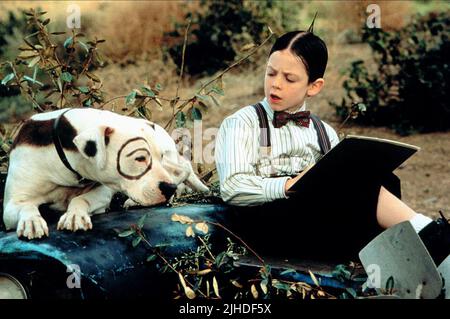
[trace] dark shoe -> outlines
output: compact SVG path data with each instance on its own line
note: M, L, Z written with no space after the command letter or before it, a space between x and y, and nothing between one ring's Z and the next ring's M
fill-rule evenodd
M419 232L419 235L426 247L436 265L439 266L446 258L450 253L450 225L448 221L440 211L441 217L431 222Z

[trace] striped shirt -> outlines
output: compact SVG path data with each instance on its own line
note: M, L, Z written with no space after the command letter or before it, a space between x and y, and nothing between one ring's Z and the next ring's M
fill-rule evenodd
M274 113L266 99L260 102L266 111L269 123L271 146L271 153L266 156L260 153L260 129L257 115L254 108L250 105L243 108L225 119L222 123L216 138L215 155L216 165L220 181L220 188L222 199L230 204L242 206L251 206L258 205L278 199L287 197L285 193L285 184L287 180L318 160L321 154L317 133L312 122L309 127L297 126L294 122L289 122L281 128L274 128L272 121ZM340 141L334 129L326 123L323 123L331 143L332 148ZM305 103L299 110L306 110Z

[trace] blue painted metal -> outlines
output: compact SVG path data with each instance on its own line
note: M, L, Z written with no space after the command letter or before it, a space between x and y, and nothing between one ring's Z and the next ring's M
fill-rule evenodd
M56 220L50 223L50 237L31 241L17 238L15 232L0 232L0 271L12 273L20 278L27 286L28 293L35 298L148 298L146 297L169 299L178 278L171 273L161 273L155 263L147 263L145 258L153 252L144 244L132 247L130 238L121 238L117 235L137 222L143 214L148 214L143 229L152 246L165 245L164 255L171 258L191 250L195 250L198 244L194 238L185 236L186 225L170 220L173 214L185 215L195 220L205 220L218 223L231 228L227 218L227 206L207 204L191 205L176 207L157 207L118 212L114 212L93 216L93 229L87 232L79 231L75 233L56 230ZM67 267L73 264L78 265L82 274L81 288L68 290L66 282L68 276ZM210 225L211 243L223 251L229 234L217 227ZM295 281L302 281L313 285L311 277L299 271L282 275L283 269L275 270L280 277ZM316 274L324 287L347 288L344 284L332 278L330 274ZM31 278L28 274L34 274ZM50 285L49 280L54 282Z

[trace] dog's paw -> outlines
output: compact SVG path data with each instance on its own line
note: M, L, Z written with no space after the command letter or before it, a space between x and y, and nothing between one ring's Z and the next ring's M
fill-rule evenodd
M92 229L92 224L91 219L88 213L84 211L69 211L62 215L58 223L57 228L58 230L62 230L66 229L72 231L83 230L87 230Z
M124 202L123 207L125 209L129 209L130 207L134 207L141 206L140 204L130 199L128 199Z
M25 237L29 239L34 239L40 238L44 236L48 236L49 232L48 227L46 222L41 215L37 214L32 214L21 217L18 223L17 229L17 233L18 237Z
M192 188L188 187L186 184L182 183L179 185L178 186L176 192L176 197L178 197L187 194L193 193L193 192Z

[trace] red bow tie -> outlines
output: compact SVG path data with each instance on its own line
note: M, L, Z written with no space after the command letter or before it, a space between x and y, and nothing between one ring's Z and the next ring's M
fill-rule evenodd
M293 121L298 125L306 127L309 127L310 119L310 111L302 111L294 113L290 113L282 111L283 112L274 112L273 123L273 124L275 128L279 128L285 125L288 121Z

